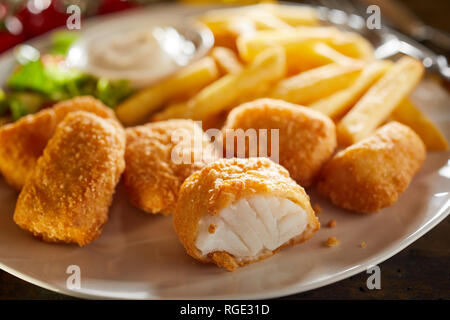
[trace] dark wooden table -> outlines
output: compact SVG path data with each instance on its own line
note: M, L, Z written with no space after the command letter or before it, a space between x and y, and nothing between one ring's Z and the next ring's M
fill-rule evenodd
M379 265L381 269L381 290L368 290L366 284L368 274L362 273L328 286L300 294L284 297L288 299L450 299L450 216L431 231L420 239L393 257ZM73 298L43 289L28 283L0 270L0 299L71 299ZM450 31L450 20L448 16L450 9L450 0L401 0L427 23L435 27Z

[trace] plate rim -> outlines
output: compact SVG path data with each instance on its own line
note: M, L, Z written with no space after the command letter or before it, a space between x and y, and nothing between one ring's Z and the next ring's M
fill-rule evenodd
M163 297L153 296L143 300L157 300L161 299L168 300L195 300L199 299L204 300L247 300L272 299L301 293L322 287L348 278L381 263L385 261L404 249L430 231L442 221L450 214L450 196L438 211L436 215L399 243L394 243L386 248L376 255L364 261L358 265L350 268L341 273L330 276L322 280L306 285L300 285L297 283L287 286L282 289L269 290L266 292L238 295L234 294L227 294L215 296L212 298L199 298L194 296L178 297ZM49 284L34 277L17 271L0 262L0 269L34 285L58 293L74 297L88 299L121 300L136 300L136 298L118 297L114 297L91 294L59 287Z

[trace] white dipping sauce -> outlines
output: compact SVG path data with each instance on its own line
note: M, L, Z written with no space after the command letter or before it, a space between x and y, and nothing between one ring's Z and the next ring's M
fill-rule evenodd
M94 67L112 71L135 71L152 70L156 75L161 70L166 70L178 66L186 65L190 60L195 51L195 46L191 41L187 40L173 27L156 27L146 30L131 30L113 34L103 39L100 39L96 45L91 47L89 54L90 65Z
M100 18L92 24L86 24L81 32L81 37L70 48L66 58L67 64L95 77L111 80L127 80L131 86L137 89L143 88L158 82L193 61L207 54L214 43L214 36L208 28L198 23L190 17L174 14L160 15L144 10L128 14L123 14L114 18Z

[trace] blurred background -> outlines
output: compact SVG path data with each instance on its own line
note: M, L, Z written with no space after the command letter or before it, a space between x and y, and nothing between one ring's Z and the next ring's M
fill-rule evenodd
M161 2L171 2L176 0L163 1L159 0L0 0L0 53L22 42L65 24L69 15L65 12L69 5L75 4L80 7L82 15L82 19L97 15L102 15ZM431 0L427 1L419 0L396 0L404 5L422 20L425 24L445 31L450 32L450 19L447 18L450 11L450 1L446 0ZM208 0L183 0L182 2L194 4L211 3L242 4L256 3L262 1L243 0L245 1L231 0L214 1ZM315 2L319 5L325 1L307 1L310 3ZM371 0L360 0L366 4L371 4ZM394 0L384 0L382 1L391 2ZM305 2L303 1L292 1L295 2ZM374 4L378 1L372 1Z

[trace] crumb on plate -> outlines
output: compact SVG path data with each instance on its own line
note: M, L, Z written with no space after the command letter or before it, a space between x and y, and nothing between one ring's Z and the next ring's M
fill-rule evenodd
M336 227L337 223L338 222L334 219L333 219L329 221L328 226L330 228L332 228Z
M326 246L329 247L333 247L338 245L339 244L339 240L335 237L329 237L325 243Z
M313 209L316 215L320 214L322 211L322 209L319 204L314 204L313 207Z

